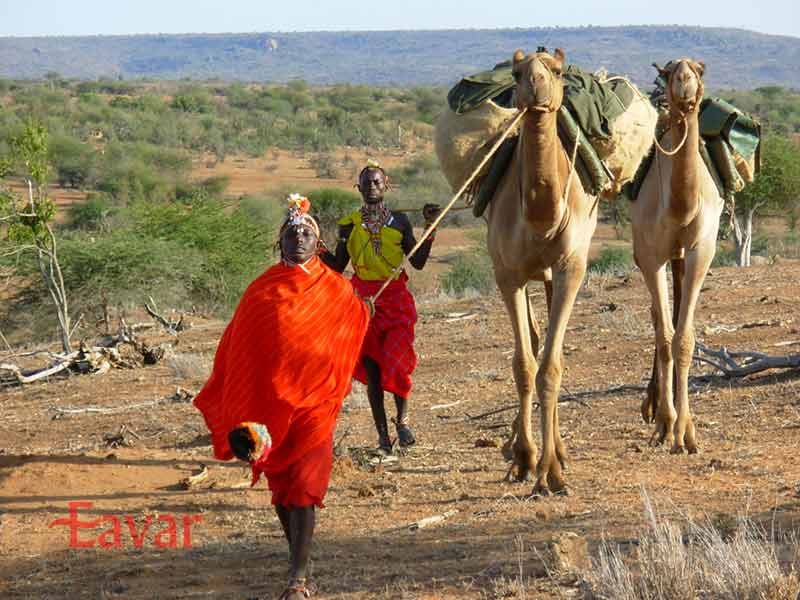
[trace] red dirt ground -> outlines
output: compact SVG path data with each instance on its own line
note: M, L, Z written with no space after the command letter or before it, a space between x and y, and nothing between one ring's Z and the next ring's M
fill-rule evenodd
M418 355L412 415L420 443L395 463L375 468L359 460L376 441L364 395L356 392L346 401L335 438L342 457L337 461L326 506L318 520L313 569L322 598L515 598L514 583L521 568L527 598L577 597L580 574L547 573L548 544L568 533L587 543L592 556L602 538L629 543L643 522L641 491L645 489L665 516L728 519L745 512L795 531L800 519L800 374L796 371L763 373L739 381L715 377L696 380L690 397L702 452L693 456L671 456L665 449L648 447L651 428L638 416L642 390L601 391L618 385L644 385L650 368L652 340L647 295L638 272L629 277L592 276L581 291L567 332L563 394L598 391L560 404L561 425L570 452L569 497L530 499L531 483L502 483L507 466L497 449L515 412L508 410L481 418L481 413L515 404L511 368L511 333L506 313L496 294L466 299L447 298L432 291L431 280L412 273L412 284L418 292ZM170 396L178 385L196 390L201 386L225 323L192 316L193 328L182 334L172 357L155 366L0 389L0 595L4 598L275 598L284 584L287 566L285 543L263 484L248 490L248 471L238 464L213 461L202 417L188 402L168 402L132 410L128 406ZM800 347L800 262L782 261L764 267L712 269L698 306L697 335L708 346L788 355ZM131 515L139 528L148 515L202 515L191 531L192 548L182 548L183 526L179 526L177 549L157 548L152 530L136 549L123 520L120 549L70 548L67 528L47 526L66 515L71 501L92 502L84 517ZM209 466L209 479L194 489L182 490L180 481L200 468L201 463ZM448 512L448 519L419 531L408 530L412 521ZM451 232L434 253L441 259L464 232ZM123 445L113 448L104 438L124 427ZM541 287L530 289L540 315L544 305ZM64 409L112 409L118 411L65 414ZM695 364L695 377L710 371ZM4 352L0 362L15 360Z

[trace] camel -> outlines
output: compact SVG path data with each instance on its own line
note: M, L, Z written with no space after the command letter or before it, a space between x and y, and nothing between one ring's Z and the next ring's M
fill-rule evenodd
M670 63L661 72L667 81L666 94L669 111L669 130L662 139L670 149L657 148L656 156L645 178L638 197L631 207L634 259L641 271L651 297L651 309L656 341L654 368L648 394L642 405L642 414L646 423L654 419L655 425L652 441L669 445L672 453L697 452L697 440L688 400L688 374L695 344L694 315L702 285L715 253L718 228L724 202L707 168L699 155L699 106L703 96L704 63L681 58ZM674 320L670 319L667 276L667 263L671 263L674 289Z
M527 111L520 126L520 139L509 167L499 184L486 215L488 224L487 243L497 284L509 314L515 339L513 370L520 405L512 436L513 463L519 480L528 480L533 469L536 450L531 427L532 398L535 386L540 405L542 446L535 472L534 494L566 493L563 471L567 458L566 447L560 435L557 404L562 375L562 350L567 324L586 270L588 251L597 220L597 199L585 192L570 160L557 135L557 112L563 100L562 70L565 59L564 51L557 49L552 55L542 51L528 55L518 49L512 57L518 109ZM547 333L539 366L537 360L540 335L527 293L527 284L529 280L545 281L549 279L552 271L552 294Z

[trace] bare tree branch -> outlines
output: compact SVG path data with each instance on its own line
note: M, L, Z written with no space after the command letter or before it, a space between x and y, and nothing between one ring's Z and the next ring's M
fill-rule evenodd
M149 303L145 302L144 307L147 313L170 333L174 335L181 331L185 330L187 327L184 323L184 316L182 313L176 322L171 322L156 312L156 304L151 296L149 298Z
M800 368L800 354L796 354L784 356L772 356L759 352L730 352L725 346L718 350L713 350L697 341L695 351L694 360L707 364L721 371L726 377L733 378L745 377L752 374L771 369L787 369Z

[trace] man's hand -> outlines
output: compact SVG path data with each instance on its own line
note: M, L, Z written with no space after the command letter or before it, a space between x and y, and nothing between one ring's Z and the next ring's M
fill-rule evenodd
M442 211L440 205L430 203L424 205L422 211L423 216L427 225L429 225L433 223Z
M367 305L371 319L375 314L375 304L373 298L368 296L366 297L360 295L354 288L354 294Z

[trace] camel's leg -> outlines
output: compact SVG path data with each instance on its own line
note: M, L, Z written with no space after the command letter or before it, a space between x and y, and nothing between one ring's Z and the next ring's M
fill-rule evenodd
M536 377L537 393L540 401L542 442L541 456L537 465L537 479L533 492L545 495L551 492L561 492L565 490L565 482L562 470L562 462L566 462L566 450L558 428L557 402L561 383L563 362L562 349L567 326L586 268L585 258L575 257L561 270L554 274L553 298L546 341L540 369Z
M659 390L658 375L658 349L657 344L654 347L653 361L650 380L647 387L646 394L641 406L641 411L642 417L645 423L651 423L654 421L658 403ZM651 304L651 321L655 330L657 330L657 316Z
M567 454L566 449L560 434L560 430L558 420L558 412L556 409L556 420L554 429L556 433L556 454L563 469L566 470L567 466ZM551 313L553 293L552 270L547 268L543 274L548 320ZM533 325L537 331L537 341L541 339L541 335L531 308L529 314ZM534 353L538 358L538 350L536 345L534 345ZM563 371L563 355L562 357L562 373Z
M514 458L514 452L513 447L518 435L519 419L519 411L512 422L510 435L501 448L501 453L505 460L509 461L513 461ZM506 477L508 481L512 481L513 463Z
M656 429L653 435L653 439L657 438L657 443L662 443L666 440L671 444L673 440L673 433L672 429L676 419L675 409L673 405L673 374L672 342L674 331L669 312L667 282L665 265L661 265L657 270L641 269L651 297L651 313L653 317L656 341L656 354L658 366L657 379L658 400L655 416Z
M674 338L672 342L672 350L675 358L676 376L676 396L677 418L674 425L674 444L671 451L676 454L686 450L690 453L696 453L698 449L696 444L695 429L689 408L688 391L688 376L695 345L694 316L701 289L715 251L713 238L710 243L704 243L696 248L687 258L687 267L684 279L684 297L682 301Z
M642 416L645 423L650 423L654 420L658 403L658 382L657 375L658 363L657 348L654 348L654 354L650 380L647 389L646 397L641 408ZM673 327L677 327L678 316L680 311L683 281L685 270L685 260L681 258L671 260L673 287L673 304L672 319ZM655 324L655 315L651 312L651 316Z
M553 292L552 271L551 269L546 269L543 274L544 280L545 293L547 309L548 317L549 317L551 311L552 303Z
M541 342L541 331L534 313L532 304L530 299L527 295L527 286L526 288L526 297L528 297L528 311L527 311L531 342L531 347L534 358L538 358ZM502 455L507 460L513 460L513 446L517 436L519 421L518 415L513 422L510 435L502 447ZM550 306L552 298L552 278L551 271L548 269L543 275L546 295L548 316L550 311ZM507 479L510 479L511 472L510 470Z
M511 322L515 340L513 363L513 369L520 405L514 428L516 437L513 446L514 465L518 468L517 477L520 481L527 480L534 466L534 457L536 453L536 447L532 437L531 422L532 398L537 367L536 360L532 352L528 312L529 308L525 285L517 286L504 284L498 281L498 286L507 308Z
M533 307L530 298L527 294L527 289L526 287L527 310L528 322L531 340L531 347L534 358L538 358L541 341L541 331L533 311ZM548 315L549 313L549 305L548 307Z

